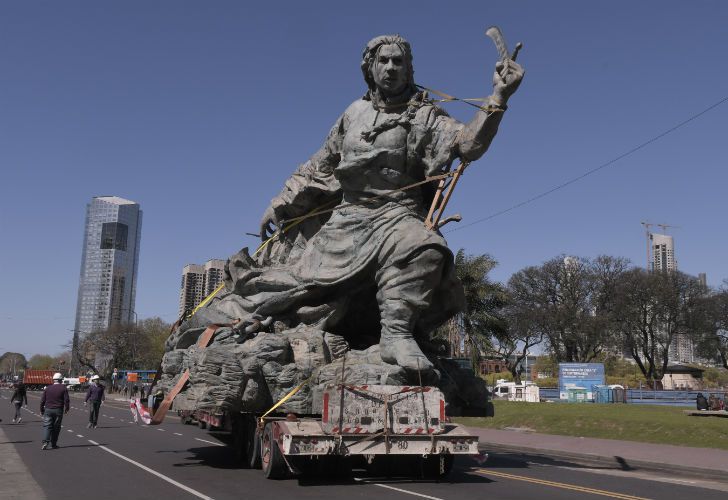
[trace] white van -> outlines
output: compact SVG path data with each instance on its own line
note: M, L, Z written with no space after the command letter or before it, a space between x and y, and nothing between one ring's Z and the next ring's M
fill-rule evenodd
M521 382L519 385L514 382L508 382L503 379L499 379L493 390L493 399L503 399L511 401L540 402L540 391L538 386L531 382Z

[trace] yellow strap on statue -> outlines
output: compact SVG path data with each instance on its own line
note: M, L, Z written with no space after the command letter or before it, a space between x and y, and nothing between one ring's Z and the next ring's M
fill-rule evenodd
M263 424L265 417L287 401L301 389L305 385L309 383L313 377L312 376L302 382L288 393L276 403L260 417L260 423Z

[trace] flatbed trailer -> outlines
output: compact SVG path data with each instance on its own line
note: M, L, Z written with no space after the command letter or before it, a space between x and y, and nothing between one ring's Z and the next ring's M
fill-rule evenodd
M346 462L358 462L369 470L386 474L404 474L436 479L446 476L451 470L455 455L478 455L478 438L458 424L450 423L445 414L446 405L442 393L436 387L382 386L357 386L339 385L325 388L321 395L321 414L305 416L280 413L263 417L249 413L230 414L205 410L177 411L183 423L196 423L202 428L232 433L232 445L239 458L253 468L261 468L267 478L280 478L292 474L329 474Z

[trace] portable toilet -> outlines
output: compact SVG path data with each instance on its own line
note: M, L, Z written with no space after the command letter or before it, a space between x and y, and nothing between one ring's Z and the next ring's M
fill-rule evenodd
M573 403L583 403L588 401L587 396L588 398L588 392L586 388L580 387L569 387L567 390L567 398L568 402Z

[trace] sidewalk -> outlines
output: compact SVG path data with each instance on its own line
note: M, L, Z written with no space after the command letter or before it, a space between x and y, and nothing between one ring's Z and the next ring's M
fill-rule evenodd
M550 435L518 430L502 430L472 427L467 427L471 433L479 437L480 448L486 452L507 451L534 454L548 458L562 458L576 460L586 460L606 464L610 464L622 469L639 468L665 470L718 477L725 480L728 476L728 450L689 447L603 439Z
M7 436L0 426L0 498L10 500L42 500L46 498L42 490L30 473L15 449L14 445L15 443L8 440ZM4 420L2 426L8 421Z

